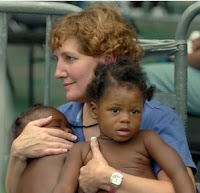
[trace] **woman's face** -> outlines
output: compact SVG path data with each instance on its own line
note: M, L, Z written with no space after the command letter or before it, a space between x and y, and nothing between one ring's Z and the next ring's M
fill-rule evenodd
M99 58L97 58L90 56L84 55L79 52L79 48L78 41L74 38L69 38L62 44L63 45L56 50L55 50L54 54L57 60L57 65L55 73L55 77L61 80L66 91L66 98L71 101L85 102L85 93L87 85L88 85L93 77L94 73L94 69L95 69L99 61Z

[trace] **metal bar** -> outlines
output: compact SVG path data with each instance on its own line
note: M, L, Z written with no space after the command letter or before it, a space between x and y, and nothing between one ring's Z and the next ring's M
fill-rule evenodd
M186 9L180 19L177 26L175 36L175 40L185 40L189 26L196 15L197 16L200 12L200 2L195 2Z
M29 53L29 57L30 59L28 65L28 81L29 79L28 83L29 81L28 88L28 102L29 106L32 106L34 102L34 80L33 82L34 78L34 67L33 52L33 47L34 49L33 45L34 46L32 42L31 43Z
M7 103L6 94L6 68L7 48L7 32L8 34L7 25L7 13L0 13L0 80L1 84L0 89L0 109L1 107L0 116L0 124L1 122L0 134L1 138L0 143L0 177L1 181L0 186L3 190L4 184L4 179L5 159L6 151L8 147L7 148L6 133L6 118L7 120L6 113L7 111L5 110L9 107L6 107L6 101Z
M200 12L200 2L196 2L191 5L185 10L178 23L175 35L175 40L178 40L180 43L182 40L182 45L179 46L179 50L176 54L175 65L175 92L177 96L176 98L177 106L177 110L180 114L183 122L185 126L185 131L187 135L187 52L186 37L189 26L196 15L197 16ZM184 83L184 85L181 84Z
M185 127L185 131L187 135L187 46L186 42L181 45L179 45L179 50L175 55L175 80L174 78L175 84L175 88L174 88L176 96L176 110L180 116L181 119Z
M79 7L71 4L58 2L31 2L25 1L27 2L11 1L12 2L6 1L0 1L0 12L20 13L27 13L40 14L44 14L60 15L68 13L81 11L82 9Z
M50 97L50 81L51 65L51 55L48 47L48 43L49 39L51 26L52 16L50 15L48 15L46 19L46 44L45 49L46 47L45 52L45 87L44 92L45 90L44 97L44 103L45 105L49 105Z

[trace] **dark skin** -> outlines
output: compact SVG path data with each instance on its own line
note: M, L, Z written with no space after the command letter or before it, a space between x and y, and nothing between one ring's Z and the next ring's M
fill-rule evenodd
M65 154L54 155L41 157L42 158L33 159L29 159L27 165L27 166L22 175L18 184L16 193L46 193L51 192L54 187L58 181L61 170L65 162L66 157L67 153L63 153ZM52 116L52 121L50 124L46 125L48 128L56 129L60 129L66 132L70 132L71 133L70 127L66 119L63 114L58 111L58 110L52 108L47 111L43 110L38 110L38 112L33 112L36 114L32 114L31 120L32 118L32 120L45 117Z
M61 154L59 155L45 156L45 157L34 159L29 162L18 184L16 193L44 193L51 192L54 187L58 181L61 170L65 161L66 155L67 154Z
M182 160L175 150L166 144L156 132L149 130L145 130L139 131L142 114L143 104L142 94L138 88L129 89L122 87L108 88L105 95L100 99L99 103L91 103L91 108L98 121L101 133L98 139L101 153L111 167L121 170L122 172L136 176L143 177L150 179L157 179L152 168L152 159L156 161L167 174L171 180L177 193L195 193L193 185L186 168ZM78 179L81 167L87 164L92 159L92 153L90 149L90 144L87 142L81 142L74 145L68 153L62 173L58 183L52 193L72 193L76 192L78 185ZM104 193L107 191L99 190L98 193ZM83 192L81 189L79 192Z
M121 143L99 137L98 140L102 154L107 161L109 165L126 173L133 175L147 178L152 179L157 179L152 169L151 162L152 158L156 160L166 172L171 179L171 176L176 183L180 178L182 182L182 187L186 193L191 192L195 192L193 185L187 173L187 171L181 159L178 155L172 148L165 144L161 138L156 133L151 131L145 130L138 133L137 137L125 143ZM61 177L58 183L54 192L58 193L60 192L73 193L76 191L78 184L79 171L82 166L87 164L92 157L92 153L90 150L90 144L87 142L82 142L75 144L68 154L62 173ZM107 191L99 190L98 193L102 193ZM183 190L177 190L177 192L181 192ZM151 157L150 157L149 153L150 151ZM182 176L186 176L185 178Z

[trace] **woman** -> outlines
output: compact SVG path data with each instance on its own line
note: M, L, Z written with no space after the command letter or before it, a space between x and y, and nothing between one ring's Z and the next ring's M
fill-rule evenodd
M51 122L51 118L41 119L36 121L30 122L19 137L12 144L6 182L8 193L15 193L16 187L19 179L26 165L27 159L62 153L71 148L75 140L82 141L89 141L91 137L99 135L99 128L97 122L91 115L89 105L86 100L85 94L86 88L94 75L93 71L99 62L107 64L116 60L122 56L129 56L137 66L143 52L136 42L136 34L134 30L123 18L117 8L110 5L94 4L89 8L81 12L71 14L62 18L55 23L51 29L50 46L57 60L57 67L55 73L55 77L60 79L66 91L66 96L67 100L75 102L69 102L58 108L68 118L75 136L71 134L65 134L61 131L53 131L47 128L43 130L37 128ZM195 166L191 158L183 127L176 113L156 100L153 100L145 102L141 128L150 128L158 132L165 141L179 152L184 162L193 181L192 167L195 171ZM84 191L88 193L96 192L100 188L109 191L110 187L110 178L115 169L108 166L98 150L97 146L94 147L94 158L85 167L81 169L80 183ZM117 192L151 192L174 193L174 189L166 174L156 163L153 168L158 180L150 180L125 174L121 185L118 187ZM93 167L92 173L87 172ZM107 170L99 172L103 168Z

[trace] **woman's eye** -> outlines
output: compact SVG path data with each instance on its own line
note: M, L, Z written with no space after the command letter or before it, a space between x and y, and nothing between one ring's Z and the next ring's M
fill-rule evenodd
M115 108L114 108L110 110L114 113L118 113L119 111L119 109Z
M66 56L65 60L68 62L72 62L76 59L75 58L70 56Z

